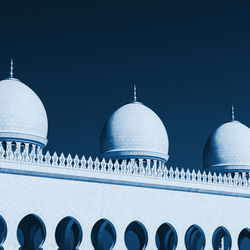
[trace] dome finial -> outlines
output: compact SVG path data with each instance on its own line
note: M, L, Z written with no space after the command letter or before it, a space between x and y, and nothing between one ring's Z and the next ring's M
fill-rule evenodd
M11 59L10 68L10 78L13 78L13 59Z
M137 96L136 89L136 85L134 83L134 102L137 102Z
M234 121L235 120L234 109L234 105L232 105L231 108L231 121Z

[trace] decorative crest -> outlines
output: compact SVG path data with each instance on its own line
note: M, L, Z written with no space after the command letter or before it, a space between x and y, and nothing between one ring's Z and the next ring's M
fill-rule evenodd
M13 78L13 59L11 59L10 68L10 78Z
M134 102L137 102L137 96L136 89L136 85L134 83Z
M234 121L235 119L234 110L234 106L232 104L231 109L231 121Z

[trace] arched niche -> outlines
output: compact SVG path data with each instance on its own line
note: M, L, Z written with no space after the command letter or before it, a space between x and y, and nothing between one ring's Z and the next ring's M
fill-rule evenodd
M194 225L190 226L185 235L185 243L187 250L203 250L205 247L205 235L202 229L197 225Z
M113 225L109 220L105 219L100 219L102 220L97 221L93 227L91 233L91 240L95 250L108 250L113 249L114 246L116 242L116 231Z
M7 225L5 221L1 215L0 217L0 250L3 250L4 249L3 246L2 246L7 236Z
M17 229L17 235L18 241L21 247L18 249L23 250L42 250L42 246L45 240L46 236L46 229L44 224L41 218L34 214L30 214L26 216L20 221L20 222Z
M156 238L155 236L156 244L158 250L175 250L177 246L178 240L177 234L176 231L172 225L168 223L163 223L158 229L156 233Z
M213 249L216 250L224 249L225 250L231 250L232 242L232 240L230 234L226 228L222 226L216 229L213 235L212 240Z
M240 233L238 239L238 244L239 250L249 250L250 248L250 229L248 228L244 228Z
M78 221L74 218L70 216L69 216L62 219L57 226L55 234L56 242L58 246L58 250L76 250L80 245L82 240L83 232L82 234L82 229Z
M137 221L134 221L130 223L126 229L125 234L125 243L128 250L142 250L146 248L148 241L148 236L147 231L145 227L141 222Z

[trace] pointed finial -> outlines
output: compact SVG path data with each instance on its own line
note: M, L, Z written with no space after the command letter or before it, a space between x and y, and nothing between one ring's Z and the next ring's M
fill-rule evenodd
M137 100L136 86L134 83L134 102L138 101Z
M10 70L10 78L13 78L13 59L11 59Z
M234 110L234 106L232 104L231 109L231 121L234 121L235 119Z

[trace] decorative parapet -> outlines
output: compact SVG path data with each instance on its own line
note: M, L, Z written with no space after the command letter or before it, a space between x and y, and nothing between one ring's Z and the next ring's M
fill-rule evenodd
M248 187L250 186L250 180L249 173L236 173L232 175L231 173L219 174L216 173L196 171L187 169L186 172L182 167L181 171L177 168L173 169L172 167L168 168L165 164L160 161L147 159L134 159L118 161L95 158L95 160L90 157L86 159L84 155L80 159L77 154L74 158L70 154L66 157L62 152L59 157L56 152L51 155L48 150L44 155L41 148L33 144L17 142L0 142L0 161L5 162L23 163L31 165L47 166L52 168L77 169L84 171L111 173L120 175L137 176L165 179L184 182L201 183L229 186Z

